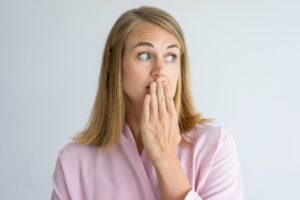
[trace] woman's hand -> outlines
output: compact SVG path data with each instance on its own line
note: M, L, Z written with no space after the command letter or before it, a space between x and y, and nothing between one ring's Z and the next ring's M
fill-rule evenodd
M167 82L162 83L160 79L155 82L152 82L150 86L150 96L149 94L145 96L142 118L141 123L141 134L144 147L148 152L153 163L159 162L168 158L176 156L176 147L181 139L178 123L178 118L170 88Z

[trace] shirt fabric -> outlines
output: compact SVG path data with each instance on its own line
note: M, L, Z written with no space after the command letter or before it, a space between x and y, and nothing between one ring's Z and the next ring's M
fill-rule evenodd
M160 200L161 196L156 171L145 148L139 155L133 135L127 123L125 122L119 142L113 151L107 151L92 145L84 145L73 142L66 144L63 149L59 152L53 177L53 190L51 200L111 200ZM186 196L184 200L239 200L243 199L243 184L235 142L230 132L218 126L204 124L206 125L196 125L193 130L187 133L188 137L193 138L194 143L188 148L177 145L177 155L182 168L192 187Z

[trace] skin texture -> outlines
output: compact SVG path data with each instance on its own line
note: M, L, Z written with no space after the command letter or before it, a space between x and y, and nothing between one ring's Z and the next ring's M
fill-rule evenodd
M139 154L144 149L147 151L157 172L161 192L163 199L184 199L184 197L191 187L186 177L183 172L176 154L176 147L179 143L181 139L176 111L173 100L176 90L177 83L180 71L180 46L178 40L168 32L160 27L150 23L145 22L136 26L125 42L125 48L122 65L122 79L123 89L125 94L126 120L134 136Z

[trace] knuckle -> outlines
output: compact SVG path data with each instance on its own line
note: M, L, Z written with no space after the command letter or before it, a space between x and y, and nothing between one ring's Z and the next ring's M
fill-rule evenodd
M162 96L160 96L159 99L160 102L164 102L165 100L166 99Z
M156 101L157 100L155 96L152 96L151 99L152 103L155 103Z

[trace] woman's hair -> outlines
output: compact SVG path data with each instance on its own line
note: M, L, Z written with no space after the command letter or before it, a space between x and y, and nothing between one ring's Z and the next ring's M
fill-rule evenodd
M177 21L168 13L160 9L153 7L143 6L136 9L129 10L120 16L112 28L108 37L103 54L100 76L97 94L90 118L85 129L72 139L81 144L92 144L101 147L108 147L112 146L118 142L125 120L125 107L123 89L121 77L121 67L125 42L128 36L137 25L144 22L149 22L157 25L171 34L179 41L181 48L181 67L176 90L174 101L178 117L178 123L182 137L197 124L210 123L213 119L204 118L196 111L192 97L190 86L188 54L183 33Z

